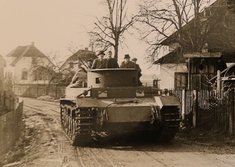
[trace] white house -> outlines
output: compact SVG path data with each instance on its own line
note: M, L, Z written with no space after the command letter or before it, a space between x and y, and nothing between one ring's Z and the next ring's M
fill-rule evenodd
M49 58L34 46L34 42L30 45L24 46L19 46L15 49L11 51L7 56L6 54L6 64L7 64L5 72L5 76L10 77L11 77L14 83L17 84L47 84L49 81L50 75L50 71L53 71L53 67L54 67L53 63L49 60Z
M171 90L175 89L179 89L187 87L187 65L183 56L179 56L179 54L177 54L177 49L176 49L154 62L154 64L158 64L160 67L159 75L160 83L160 89L171 89ZM173 49L168 49L171 50Z

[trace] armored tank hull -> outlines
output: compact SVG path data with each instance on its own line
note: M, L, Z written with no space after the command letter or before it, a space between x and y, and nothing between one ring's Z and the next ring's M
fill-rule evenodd
M150 132L154 136L158 136L157 140L168 141L173 139L178 129L180 120L179 107L179 100L174 96L166 96L160 95L159 90L153 87L137 87L137 74L135 70L131 69L105 69L101 70L95 70L88 72L88 88L66 88L66 97L60 100L61 114L61 124L63 129L72 140L75 145L84 145L89 144L93 137L95 137L100 134L107 134L120 135L133 132ZM128 74L124 81L122 82L124 74Z

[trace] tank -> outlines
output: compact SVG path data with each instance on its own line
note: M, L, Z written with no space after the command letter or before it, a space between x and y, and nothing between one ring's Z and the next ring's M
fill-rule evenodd
M74 145L86 145L90 143L94 137L101 135L99 134L117 135L121 135L136 132L149 133L158 140L167 141L173 139L179 127L180 120L179 107L180 103L178 98L172 95L162 94L160 90L156 87L138 86L138 79L137 70L132 69L117 68L119 69L96 69L87 72L88 79L87 83L87 87L67 87L65 98L61 98L60 102L61 114L61 124L63 129L73 142Z

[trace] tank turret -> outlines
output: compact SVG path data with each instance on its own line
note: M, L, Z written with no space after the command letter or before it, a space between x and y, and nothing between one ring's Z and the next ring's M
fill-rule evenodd
M117 69L99 69L88 71L88 87L96 88L109 87L135 87L138 85L137 72L135 69L125 68L119 68Z

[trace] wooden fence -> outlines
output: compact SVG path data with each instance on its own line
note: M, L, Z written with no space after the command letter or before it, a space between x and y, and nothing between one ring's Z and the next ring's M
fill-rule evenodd
M38 84L15 84L14 87L14 91L16 95L26 97L30 97L34 98L42 96L48 95L55 98L59 98L63 96L64 96L65 92L65 86L52 85Z
M174 92L181 100L181 110L183 119L188 122L189 125L199 128L208 129L213 129L216 131L233 135L235 134L235 87L226 91L220 99L213 90L188 91L182 90L178 90Z
M235 93L235 88L228 90L223 96L223 98L216 98L213 106L210 107L213 109L211 109L214 114L213 115L213 119L215 123L214 125L216 130L221 131L219 132L229 133L230 135L234 135L235 133Z

